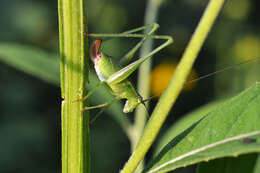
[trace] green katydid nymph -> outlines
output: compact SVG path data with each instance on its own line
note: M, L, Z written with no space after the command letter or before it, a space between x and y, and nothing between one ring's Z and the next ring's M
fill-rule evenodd
M95 40L90 49L90 57L94 64L94 67L97 75L100 81L106 81L109 77L115 73L120 70L120 68L118 64L114 62L111 58L107 57L106 55L99 51L100 50L101 40L99 39L100 40ZM114 95L118 98L127 99L123 111L124 112L126 113L131 112L143 101L142 97L139 96L135 90L132 84L128 79L125 79L119 82L107 82L108 87L113 95Z
M123 110L124 113L132 112L139 104L144 103L143 99L136 91L131 83L127 78L146 60L150 58L150 57L164 48L173 42L172 37L165 35L151 35L158 29L159 25L157 24L151 24L142 27L131 30L118 34L86 34L89 36L98 38L98 39L93 42L90 48L90 57L94 64L95 70L98 77L101 82L89 92L86 96L78 100L84 100L94 93L97 88L102 85L108 86L107 87L115 97L115 98L108 102L103 104L88 107L84 107L82 111L104 107L109 105L116 101L123 99L127 100ZM132 58L137 50L141 47L145 40L149 38L156 39L162 39L166 41L146 55L133 62L125 67L121 69L119 64L100 51L102 41L100 38L117 38L119 37L127 37L142 38L141 41L124 56L123 55L123 60L128 60ZM204 78L221 72L241 65L246 64L252 61L258 60L260 58L255 58L232 66L230 66L225 68L201 77L197 79L188 82L188 83L196 81ZM151 31L146 34L131 34L139 31L146 29L152 27Z
M82 111L104 107L109 105L118 100L125 99L127 100L123 109L124 113L132 112L139 104L143 103L143 99L136 91L131 83L127 78L146 60L159 51L173 42L173 40L170 36L162 35L151 35L158 29L159 25L157 24L152 24L124 32L120 34L88 34L88 36L99 38L94 41L90 48L90 57L93 62L96 73L98 77L101 82L93 89L88 93L88 95L79 100L84 100L88 98L99 86L103 84L108 87L111 92L115 97L114 99L106 103L99 105L89 107L85 107ZM166 41L146 55L140 58L132 63L121 69L119 65L110 58L100 51L101 43L102 42L101 37L105 38L122 37L127 37L142 38L141 41L124 56L123 59L131 59L134 55L137 50L141 47L145 40L149 38L156 39L162 39ZM151 31L146 34L131 34L145 29L152 27Z

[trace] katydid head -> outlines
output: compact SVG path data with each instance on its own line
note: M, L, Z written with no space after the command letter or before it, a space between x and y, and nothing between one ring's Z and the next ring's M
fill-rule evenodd
M102 52L101 54L100 49L102 41L101 39L96 39L98 40L95 40L92 44L90 48L90 57L94 64L96 64L101 57L102 57Z

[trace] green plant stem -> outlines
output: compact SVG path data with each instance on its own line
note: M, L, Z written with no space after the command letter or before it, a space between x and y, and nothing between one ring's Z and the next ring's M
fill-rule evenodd
M150 58L140 66L138 73L138 84L137 89L140 95L144 98L149 98L150 88L150 74L151 70L152 58ZM137 144L137 143L140 138L145 126L147 119L147 111L142 106L138 106L136 110L135 117L135 121L133 127L134 131L133 129L134 134L132 139L130 139L131 141L131 145L132 151L133 151ZM147 8L146 9L145 14L144 25L150 24L152 23L156 23L157 17L158 17L158 13L161 2L161 0L148 0ZM148 39L143 45L140 51L140 57L142 57L151 52L153 44L153 39ZM136 170L136 172L141 172L144 166L144 162L142 161ZM149 106L147 102L146 106L148 110ZM145 34L149 31L144 31Z
M129 173L133 172L145 155L155 139L158 133L166 118L168 113L176 100L183 86L188 75L197 56L197 55L201 48L205 39L222 7L224 0L211 0L208 5L197 28L190 41L183 55L174 75L171 81L166 90L161 97L152 114L148 122L143 134L132 155L129 160L126 164L121 173Z
M88 47L86 39L87 39L84 35L84 7L83 0L59 0L58 3L60 47L61 66L61 88L63 101L62 102L62 173L75 173L90 172L90 155L89 132L89 125L88 112L81 113L82 108L86 106L82 101L74 102L78 99L86 95L85 90L84 90L87 78L87 69L88 59L86 59L86 55L88 55L86 48Z

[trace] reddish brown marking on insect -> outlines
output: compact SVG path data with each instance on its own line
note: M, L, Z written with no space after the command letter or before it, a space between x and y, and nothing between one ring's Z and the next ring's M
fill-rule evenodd
M99 50L101 46L102 40L100 39L98 39L94 41L91 46L90 51L90 56L91 60L95 63L96 62L101 58L102 54L101 51L99 54Z

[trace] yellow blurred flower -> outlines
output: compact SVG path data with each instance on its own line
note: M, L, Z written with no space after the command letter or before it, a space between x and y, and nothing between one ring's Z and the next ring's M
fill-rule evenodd
M251 35L246 35L246 36L238 40L235 44L233 48L233 52L235 56L238 60L239 61L244 61L253 58L259 57L260 55L260 40L257 36Z
M161 64L160 64L154 68L151 74L150 79L151 94L159 97L166 88L172 77L177 66L177 63L169 62L165 62ZM196 84L196 82L185 84L183 90L186 91L188 91L194 88ZM188 77L187 81L190 81L197 78L197 74L196 73L193 69Z

